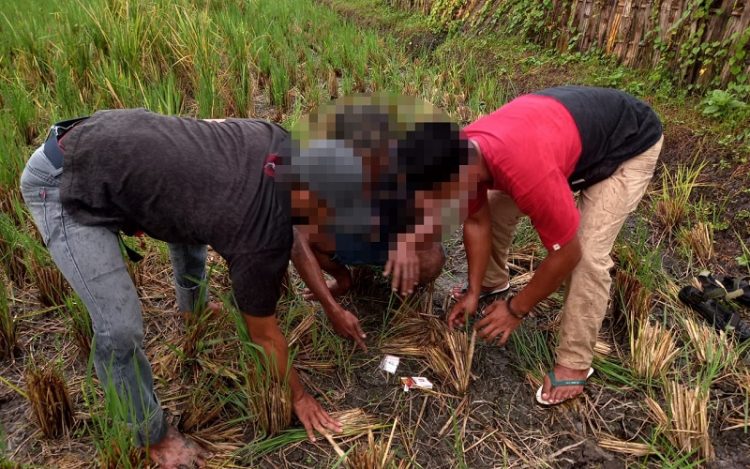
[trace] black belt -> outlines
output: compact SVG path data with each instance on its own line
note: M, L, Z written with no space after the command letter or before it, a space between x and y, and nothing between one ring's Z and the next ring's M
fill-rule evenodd
M44 144L43 150L47 158L57 170L63 167L63 153L58 143L60 138L78 123L88 118L89 117L81 117L79 118L63 121L56 123L51 127Z

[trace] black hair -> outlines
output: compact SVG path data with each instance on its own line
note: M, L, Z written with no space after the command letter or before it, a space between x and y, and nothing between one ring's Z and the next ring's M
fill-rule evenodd
M404 177L407 194L415 191L433 189L439 184L449 181L456 176L461 166L468 164L469 154L469 141L463 137L457 125L453 122L444 121L440 122L427 122L417 123L414 130L409 131L406 136L398 141L396 156L398 171Z

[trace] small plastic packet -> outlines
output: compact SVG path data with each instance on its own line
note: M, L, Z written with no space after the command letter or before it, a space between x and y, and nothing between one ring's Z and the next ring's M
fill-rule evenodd
M381 361L379 368L384 371L391 374L395 374L400 362L400 358L396 356L390 355L385 355Z

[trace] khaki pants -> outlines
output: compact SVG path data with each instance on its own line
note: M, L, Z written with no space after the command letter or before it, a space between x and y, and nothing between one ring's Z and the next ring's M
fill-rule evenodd
M566 300L563 308L557 359L558 364L574 369L587 369L592 363L594 346L608 305L611 282L609 271L614 265L610 255L617 236L628 215L634 211L642 198L652 177L663 142L663 137L656 144L641 154L623 163L612 176L582 191L578 203L581 218L578 233L583 255L566 284ZM509 277L507 262L510 248L517 223L523 215L509 196L499 191L489 191L488 196L492 220L492 254L483 283L483 287L495 287L507 284Z

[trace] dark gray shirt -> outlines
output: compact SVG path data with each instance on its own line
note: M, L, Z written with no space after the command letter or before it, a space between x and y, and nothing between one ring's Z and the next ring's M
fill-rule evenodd
M259 316L273 315L280 292L280 284L288 263L292 239L289 195L274 183L274 167L279 155L289 151L289 136L281 127L267 121L247 119L230 119L223 122L211 122L156 114L143 109L100 111L68 132L61 140L64 156L61 196L64 207L82 224L101 226L130 233L141 231L157 239L174 243L211 245L228 262L235 298L243 313Z

